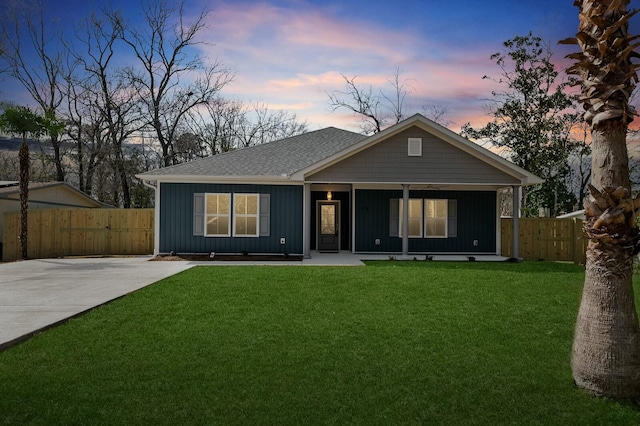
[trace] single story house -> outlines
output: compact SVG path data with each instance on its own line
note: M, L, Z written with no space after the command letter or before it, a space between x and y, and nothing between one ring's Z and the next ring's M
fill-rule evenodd
M515 211L519 212L518 195L520 187L543 182L540 178L421 115L417 114L371 137L331 127L260 145L143 173L136 176L155 190L155 254L175 253L211 253L294 254L309 257L313 251L393 254L402 255L427 254L500 254L500 224L497 191L511 186L514 190Z
M30 182L28 193L28 209L33 210L40 209L63 208L100 208L106 206L83 192L64 182L55 182ZM0 181L0 256L2 252L2 244L4 228L4 213L9 212L20 212L20 193L19 182L15 181Z

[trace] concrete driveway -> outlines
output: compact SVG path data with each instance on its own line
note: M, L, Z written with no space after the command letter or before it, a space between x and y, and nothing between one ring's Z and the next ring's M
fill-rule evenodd
M88 310L192 267L193 263L179 261L163 262L150 262L148 257L42 259L0 264L0 351L28 338L34 334Z

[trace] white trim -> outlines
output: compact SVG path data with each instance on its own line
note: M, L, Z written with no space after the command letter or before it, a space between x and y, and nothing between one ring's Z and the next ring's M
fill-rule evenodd
M259 223L260 221L260 193L233 193L232 201L231 206L233 219L231 224L232 230L232 236L235 238L258 238L260 235ZM237 214L235 210L237 197L242 197L245 196L256 196L256 214ZM237 217L255 217L256 221L256 234L237 234L236 229Z
M422 138L409 137L407 142L408 150L408 156L411 157L421 157L422 155Z
M231 193L204 193L204 208L204 222L205 220L204 229L204 237L230 237L233 224L232 225L233 205L233 198ZM225 195L229 197L229 211L226 215L218 213L212 214L209 213L207 208L208 204L207 200L208 196L214 196L218 196ZM228 218L228 232L225 234L209 234L207 224L209 216L226 217Z
M448 231L448 199L436 198L424 198L423 201L424 233L424 239L445 239L449 238ZM427 235L427 223L429 218L427 215L427 210L426 206L428 201L445 201L445 213L444 218L439 217L435 217L431 219L444 219L445 230L444 235Z

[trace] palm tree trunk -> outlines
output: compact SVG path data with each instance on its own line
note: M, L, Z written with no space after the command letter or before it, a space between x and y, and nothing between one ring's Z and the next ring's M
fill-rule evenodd
M605 189L601 191L590 185L591 196L585 201L585 231L590 240L587 249L585 283L575 331L572 359L573 376L577 385L594 394L623 399L634 399L640 396L640 325L638 321L632 282L633 272L633 260L638 238L635 222L638 200L632 200L629 196L629 180L626 144L626 127L611 122L592 132L593 165L608 164L608 167L593 167L592 184Z
M28 197L29 175L29 149L24 136L19 151L19 160L20 178L19 182L21 223L20 238L22 259L28 259Z
M614 398L637 400L640 396L640 332L632 282L633 260L638 244L638 231L635 224L640 205L640 198L631 199L626 132L636 113L628 101L637 80L635 66L631 61L635 40L628 33L628 21L637 11L627 12L629 0L577 0L573 3L580 8L580 22L576 38L563 41L578 44L582 51L568 56L578 62L567 71L580 76L585 120L590 126L592 138L592 183L589 187L590 195L585 200L585 232L589 239L587 251L584 291L577 321L572 354L573 377L577 385L594 394Z

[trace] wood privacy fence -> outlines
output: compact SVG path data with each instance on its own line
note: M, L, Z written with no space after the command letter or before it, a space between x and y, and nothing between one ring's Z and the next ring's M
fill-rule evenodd
M28 257L33 258L48 258L64 256L103 255L133 255L153 253L154 233L154 209L45 209L28 211ZM19 237L20 231L20 212L4 213L4 226L2 250L2 261L12 261L21 258L21 253Z
M519 253L521 258L528 260L571 261L577 264L584 264L588 239L584 236L583 227L583 221L579 219L527 218L521 218L519 223L520 237ZM512 256L513 250L513 224L511 218L502 218L501 223L501 251L503 256Z

